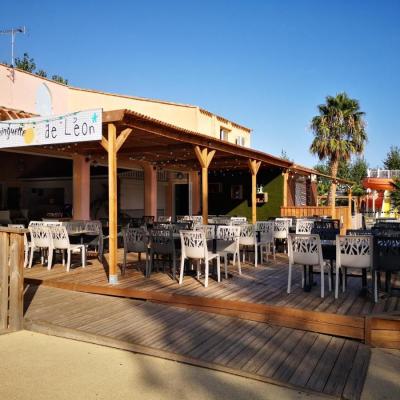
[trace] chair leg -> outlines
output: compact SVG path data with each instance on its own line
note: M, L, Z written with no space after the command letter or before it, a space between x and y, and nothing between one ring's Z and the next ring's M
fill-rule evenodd
M208 285L208 281L209 269L209 263L208 259L206 260L205 261L205 286L207 289Z
M237 255L238 271L240 276L242 274L241 269L241 265L239 253L238 251Z
M200 278L201 273L200 268L201 268L200 264L200 260L197 260L196 264L197 276L198 281Z
M339 275L340 271L338 265L336 265L336 269L335 282L335 299L339 298L338 297L339 281Z
M29 263L28 268L32 268L33 259L34 253L35 248L33 247L31 247L29 258Z
M220 266L220 258L218 255L217 260L217 281L219 282L221 281ZM227 266L227 263L224 265ZM227 259L227 254L226 257ZM226 270L225 271L226 273Z
M52 248L48 248L48 270L50 270L52 266L53 255L53 251L54 252Z
M177 255L173 254L173 261L172 259L173 267L172 265L173 271L173 278L175 281L176 277L176 256Z
M86 266L86 250L85 246L82 246L81 251L82 268L85 268Z
M291 287L292 271L292 265L293 264L289 263L288 276L288 280L287 293L290 294L291 292ZM302 285L303 287L303 283L302 281ZM303 279L302 280L303 282Z
M321 298L324 298L325 287L324 280L324 266L322 263L320 266L321 283Z
M224 255L225 274L225 279L228 279L228 259L227 261L228 256L226 252ZM235 254L234 257L235 259Z
M257 267L258 259L258 248L256 243L254 247L255 251L254 249L255 253L255 267Z
M263 264L263 245L260 245L260 263Z
M68 273L71 267L71 249L67 249L67 271Z
M328 289L330 293L332 290L332 272L330 266L328 269Z
M374 285L373 283L374 289L374 300L376 304L378 301L378 288L377 271L373 271L373 279Z
M181 285L183 282L184 264L185 260L184 257L181 257L180 267L180 271L179 284Z

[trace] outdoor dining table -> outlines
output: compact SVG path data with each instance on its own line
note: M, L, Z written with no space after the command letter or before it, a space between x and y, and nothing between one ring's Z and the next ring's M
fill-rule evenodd
M100 235L96 232L87 230L80 230L76 231L72 231L68 232L68 236L69 236L73 238L79 238L79 244L85 244L89 243L99 236Z

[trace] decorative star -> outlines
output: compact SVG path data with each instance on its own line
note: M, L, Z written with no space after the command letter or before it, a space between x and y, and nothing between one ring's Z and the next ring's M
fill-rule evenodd
M92 123L96 123L97 121L98 116L97 115L95 112L92 116Z

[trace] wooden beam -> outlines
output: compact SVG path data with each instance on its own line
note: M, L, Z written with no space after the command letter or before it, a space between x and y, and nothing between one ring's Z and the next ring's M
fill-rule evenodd
M209 151L206 147L201 149L199 146L195 146L194 149L196 155L201 167L202 171L202 208L203 224L208 224L208 168L216 152L217 151L213 150Z
M255 224L257 220L257 198L256 194L257 186L257 174L259 170L261 163L260 161L248 159L248 165L251 173L252 183L252 197L251 195L252 201L252 224Z
M348 197L348 213L347 224L346 229L351 229L353 228L352 223L352 192L351 188L349 188Z
M283 207L287 207L288 203L288 175L289 175L287 171L286 171L282 174L283 176Z
M108 174L109 196L109 282L113 284L117 283L118 279L117 272L117 149L116 126L113 124L108 124Z
M130 134L131 134L132 130L131 128L126 128L128 129L124 129L117 138L116 143L116 151L118 152Z
M104 149L108 152L108 141L103 135L100 143Z

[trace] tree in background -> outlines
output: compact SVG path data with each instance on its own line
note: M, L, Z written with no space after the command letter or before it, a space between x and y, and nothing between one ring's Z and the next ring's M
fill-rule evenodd
M335 180L338 176L338 171L340 160L348 161L352 155L362 154L367 137L364 118L365 113L361 111L358 100L349 98L346 93L340 93L335 96L326 96L326 103L318 106L319 115L315 116L311 122L311 129L314 135L314 138L310 148L311 153L318 155L320 160L327 160L329 163L330 174L333 178L331 185L331 190L330 203L335 197L337 184Z
M34 59L29 57L28 53L24 53L22 58L15 58L15 66L18 68L28 72L33 73L36 68L36 63L35 65Z
M47 73L45 70L41 69L35 72L36 68L36 64L34 60L34 59L29 57L28 53L24 53L23 57L21 58L16 58L15 60L15 64L16 68L32 73L45 78L47 77ZM52 80L63 84L68 85L68 80L64 78L59 75L55 74L56 75L52 75Z
M391 146L389 151L386 156L386 158L383 162L384 166L385 169L390 170L400 170L400 148L397 146Z

